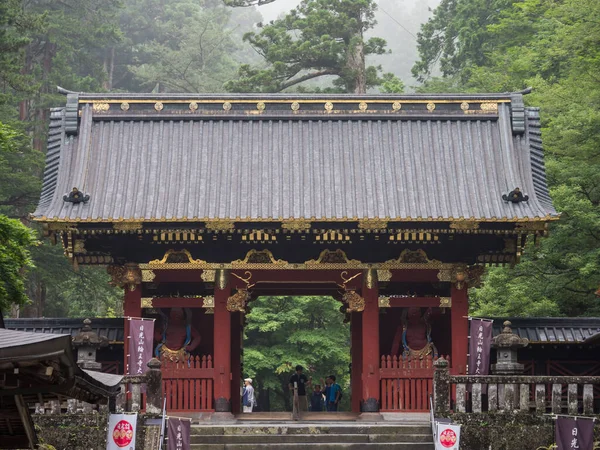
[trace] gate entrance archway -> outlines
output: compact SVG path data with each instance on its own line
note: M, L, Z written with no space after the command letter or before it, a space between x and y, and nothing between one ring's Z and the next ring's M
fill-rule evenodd
M86 94L66 92L67 105L52 111L43 191L34 219L62 244L73 264L107 265L114 284L124 288L124 310L127 317L174 315L169 327L178 325L200 337L189 349L194 361L165 365L165 391L172 400L171 409L229 413L237 407L237 381L233 342L238 342L242 317L251 296L308 292L311 288L337 291L352 324L352 380L352 409L367 415L385 410L421 410L429 389L430 360L437 354L450 355L452 373L466 373L468 286L477 286L484 266L517 263L528 235L544 236L547 223L558 218L547 192L540 139L539 111L524 107L522 94L341 96L299 95Z

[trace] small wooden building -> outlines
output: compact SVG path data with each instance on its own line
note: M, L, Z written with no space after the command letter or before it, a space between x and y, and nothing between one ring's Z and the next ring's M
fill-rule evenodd
M66 106L52 110L46 172L39 206L33 216L63 247L74 264L108 265L114 284L123 287L125 316L160 316L156 349L173 362L165 372L165 389L171 410L237 411L241 345L244 312L248 302L260 295L331 295L338 299L352 326L352 395L354 411L425 410L431 387L431 361L438 355L449 355L453 374L466 372L468 287L476 285L485 266L517 263L528 235L544 236L548 222L557 219L546 186L538 109L524 107L522 94L353 96L305 95L67 94ZM403 401L399 403L391 381L403 379Z

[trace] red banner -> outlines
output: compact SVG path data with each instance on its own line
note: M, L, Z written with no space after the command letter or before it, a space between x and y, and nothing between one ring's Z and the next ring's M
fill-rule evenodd
M171 417L169 417L168 420L167 443L167 450L190 450L191 420Z
M154 320L129 319L129 329L130 333L129 344L128 373L131 375L144 375L148 369L147 364L152 357L152 353L154 330Z
M557 446L557 450L571 450L575 449L582 450L593 450L594 420L585 418L572 418L559 416L556 421L555 436Z

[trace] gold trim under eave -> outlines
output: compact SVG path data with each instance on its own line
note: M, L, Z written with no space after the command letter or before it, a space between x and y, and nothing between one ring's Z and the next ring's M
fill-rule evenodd
M190 218L186 217L180 218L151 218L142 220L138 219L107 218L105 219L85 219L50 218L44 216L40 217L33 217L32 220L38 222L45 222L49 224L60 223L58 224L81 223L140 223L161 222L168 223L191 222L206 223L208 229L208 224L214 224L215 228L221 225L225 226L225 222L230 223L273 223L290 221L292 219L276 218L242 218L238 217L234 219L196 218ZM410 217L402 218L390 218L380 219L388 222L439 222L448 223L471 222L478 223L482 222L489 223L522 223L545 222L559 220L560 216L554 216L548 215L543 217L523 218L514 217L492 218L456 218L452 217L446 218L440 217L436 218L430 217L424 218L420 217L414 218ZM330 218L318 218L312 217L303 220L311 222L359 222L365 219L360 219L356 217Z
M168 98L158 99L79 99L78 104L120 104L124 102L131 104L154 104L159 101L165 104L171 103L176 104L196 102L200 105L205 104L222 104L226 102L241 104L256 104L263 101L265 104L274 103L278 104L298 102L300 104L323 104L327 102L342 103L344 104L365 102L369 104L392 104L397 101L404 105L407 104L426 104L432 102L439 104L443 103L452 104L461 104L466 99L438 99L432 96L430 99L397 99L391 98L385 99L377 98L345 99L338 98L316 99L299 99L295 98L279 99L223 99L166 99ZM490 98L488 99L468 99L469 104L480 103L511 103L511 99L498 99Z

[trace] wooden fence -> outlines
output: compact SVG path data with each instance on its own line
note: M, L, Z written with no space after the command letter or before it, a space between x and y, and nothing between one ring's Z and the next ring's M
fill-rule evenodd
M161 366L163 389L164 397L166 400L166 408L169 413L178 412L207 412L214 411L213 404L213 380L214 372L212 358L211 356L194 356L187 362L176 362L164 359Z
M413 359L387 355L381 357L380 377L381 381L381 412L425 412L429 410L429 398L433 391L433 384L434 358L430 354L421 359Z

